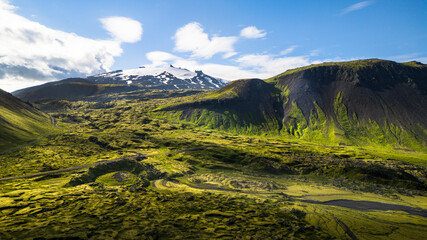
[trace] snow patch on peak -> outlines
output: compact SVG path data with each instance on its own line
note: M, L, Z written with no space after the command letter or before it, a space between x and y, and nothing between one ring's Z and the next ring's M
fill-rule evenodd
M210 83L218 88L219 88L221 87L217 84L213 82L213 79L207 76L204 76L204 78L208 80Z
M196 89L218 89L227 84L222 79L211 77L205 74L201 71L196 71L194 72L184 68L176 67L172 65L154 68L147 66L142 66L136 69L121 70L90 76L87 78L97 83L115 83L119 82L141 86L160 87L164 85L166 89L174 88L183 89L187 88Z
M169 73L176 77L176 78L183 79L189 79L195 77L197 74L186 69L176 68L172 66L168 66L170 67L154 68L143 68L124 70L121 73L121 75L126 76L157 76L161 75L165 72Z

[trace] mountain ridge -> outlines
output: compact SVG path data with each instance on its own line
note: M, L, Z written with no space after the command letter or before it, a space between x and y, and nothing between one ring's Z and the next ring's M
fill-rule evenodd
M86 79L82 78L70 78L59 81L46 83L41 85L18 90L12 93L15 96L19 98L24 101L35 102L41 100L50 99L73 100L77 100L82 98L105 93L123 92L137 90L138 87L125 84L96 84Z
M427 100L426 96L427 86L427 69L426 65L414 62L408 63L399 63L376 59L368 59L348 62L320 64L287 71L267 80L242 80L230 83L226 88L229 93L225 94L223 89L207 94L199 98L196 102L204 101L219 102L223 99L235 99L233 105L221 107L206 106L189 102L184 105L169 106L154 113L180 120L190 121L209 128L216 128L229 131L262 134L273 134L301 138L305 140L338 144L364 144L368 142L381 145L407 146L411 148L426 149L427 135ZM245 85L250 85L250 81L263 81L277 90L271 92L276 105L281 105L273 111L263 111L260 107L250 110L245 108L231 115L223 114L232 109L239 109L241 105L238 100L247 99L252 97L235 94ZM246 115L264 115L263 123L247 118ZM193 111L198 114L185 114ZM212 111L216 108L221 109Z
M182 68L176 68L172 66L161 68L144 68L123 70L119 70L87 77L88 78L70 78L58 81L46 83L41 85L18 90L12 93L12 94L25 101L34 102L49 99L74 100L78 100L82 98L91 97L102 94L119 93L123 93L140 90L183 90L190 89L211 90L218 89L226 85L223 80L209 76L200 71L193 72Z

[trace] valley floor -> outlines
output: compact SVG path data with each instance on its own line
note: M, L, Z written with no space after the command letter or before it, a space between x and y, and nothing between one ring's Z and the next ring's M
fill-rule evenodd
M326 146L294 140L267 137L234 135L205 129L186 123L172 123L149 116L150 110L165 103L164 99L148 100L121 100L108 103L73 102L66 111L60 109L50 112L57 121L57 127L65 130L60 133L51 135L33 144L0 155L0 200L0 239L55 239L69 237L75 239L332 239L423 239L427 232L426 154L406 150L372 149L347 146ZM23 178L19 176L48 172Z

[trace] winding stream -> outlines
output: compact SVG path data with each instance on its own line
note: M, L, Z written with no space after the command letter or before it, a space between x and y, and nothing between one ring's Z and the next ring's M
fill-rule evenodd
M333 200L321 202L321 201L306 200L302 200L302 202L318 204L338 206L352 209L365 211L370 210L379 210L386 211L390 210L395 211L403 211L408 213L412 215L416 215L421 216L427 218L427 210L401 205L385 203L369 201L364 201L342 200Z

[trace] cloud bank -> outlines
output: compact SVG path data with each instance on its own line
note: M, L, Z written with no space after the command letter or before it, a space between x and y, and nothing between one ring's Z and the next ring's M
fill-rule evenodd
M146 58L152 63L147 67L160 67L172 64L175 66L183 67L193 71L197 70L201 70L207 74L212 76L221 78L225 80L231 81L244 78L268 78L281 73L289 69L303 66L311 64L311 61L308 56L280 57L280 56L265 54L252 54L244 55L232 60L237 65L230 65L210 63L203 63L194 59L183 58L167 52L159 51L154 51L146 54Z
M6 0L0 0L0 88L7 91L13 91L17 89L67 77L88 75L109 70L114 62L114 58L122 54L121 42L137 42L142 36L142 27L140 23L132 19L120 17L105 18L101 20L105 28L111 35L113 39L105 40L98 40L82 37L74 33L65 32L49 28L39 23L20 16L14 12L15 7ZM132 33L119 36L124 30L132 30Z
M291 53L298 47L295 44L282 51L279 55L269 54L251 54L239 55L234 48L234 44L241 38L261 38L266 36L265 30L260 30L254 26L246 27L240 31L240 36L222 37L216 36L210 37L205 31L200 23L192 22L178 28L172 39L175 40L174 52L191 52L190 56L186 58L164 51L154 51L146 53L146 58L151 62L147 67L161 67L171 64L193 70L201 70L209 75L231 81L243 78L268 78L281 73L289 69L304 66L311 63L310 55L304 56L286 56ZM205 61L211 58L218 53L223 53L223 58L228 58L229 64L210 63Z

